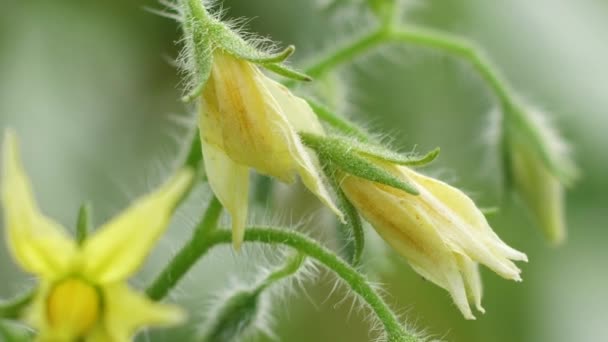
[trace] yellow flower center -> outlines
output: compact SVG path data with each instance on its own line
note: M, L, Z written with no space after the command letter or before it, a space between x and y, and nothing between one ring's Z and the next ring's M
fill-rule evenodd
M68 278L56 284L51 290L47 300L47 313L50 326L63 334L77 338L85 336L98 320L101 312L101 299L99 291L89 283L79 278Z

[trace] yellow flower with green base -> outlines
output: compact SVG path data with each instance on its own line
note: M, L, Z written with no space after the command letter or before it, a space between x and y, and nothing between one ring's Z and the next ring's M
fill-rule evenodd
M152 325L170 325L184 322L185 313L177 307L156 303L130 288L126 280L138 270L154 245L165 230L175 207L192 180L192 171L180 171L170 180L153 192L139 199L128 209L98 229L95 233L80 244L71 239L63 227L41 213L35 201L31 187L20 160L16 136L10 131L5 134L2 170L2 202L4 213L6 239L10 251L17 264L26 272L38 277L38 286L32 303L26 310L24 320L37 330L37 340L53 342L68 341L107 342L129 341L139 328Z

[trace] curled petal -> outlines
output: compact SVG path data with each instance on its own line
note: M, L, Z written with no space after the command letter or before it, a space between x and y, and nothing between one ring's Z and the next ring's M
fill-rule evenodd
M428 280L445 289L450 293L456 305L467 319L474 319L469 305L464 281L454 257L453 253L443 240L434 225L434 221L425 208L417 204L416 196L410 195L401 191L393 193L393 188L352 176L346 176L342 183L342 188L353 205L358 208L365 219L370 222L387 243L406 259L415 271Z
M465 255L455 253L455 257L461 273L464 279L468 297L470 303L474 304L478 311L485 313L485 309L482 307L481 302L483 289L478 264Z
M283 132L284 138L288 143L291 156L295 162L298 173L306 187L321 200L321 202L331 210L344 222L344 215L337 207L328 192L322 177L319 171L321 168L315 156L310 154L302 143L296 131L324 134L323 129L309 105L303 100L294 96L283 86L265 77L264 83L281 106L282 113L286 116L279 115L275 118L275 122L279 123L279 127Z
M14 258L21 267L28 272L49 277L53 277L66 271L76 250L75 244L61 226L42 214L39 210L32 192L30 183L25 173L20 159L17 138L11 130L5 133L3 154L2 177L2 203L4 211L6 235L6 240Z
M232 223L233 245L235 249L239 249L243 239L248 210L249 176L249 168L236 163L219 149L207 143L202 139L202 148L207 176L211 187L216 196L231 216Z
M303 132L324 135L324 130L316 115L308 103L304 100L294 95L284 86L269 78L264 77L264 84L278 103L283 113L290 124L297 132Z
M468 255L474 260L487 266L500 275L508 279L521 280L519 275L520 271L511 260L527 260L526 255L513 249L504 243L493 231L484 216L471 199L461 191L447 184L435 179L421 175L404 167L400 167L401 171L420 185L420 202L424 204L428 210L437 213L435 216L437 229L441 230L441 235L452 244L455 251Z
M95 234L85 241L82 249L83 259L85 263L83 272L89 277L99 283L108 283L126 279L139 268L159 238L166 229L175 206L191 183L193 174L191 170L184 170L179 172L169 181L154 192L139 199L129 208L121 214L100 228Z

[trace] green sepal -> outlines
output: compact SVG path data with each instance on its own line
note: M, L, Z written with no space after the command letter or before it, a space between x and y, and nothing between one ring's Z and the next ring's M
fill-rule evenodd
M340 187L340 177L338 168L329 160L320 157L320 162L322 163L324 172L337 197L339 206L346 219L346 224L339 223L339 232L346 242L343 251L345 258L351 265L356 266L360 264L364 249L365 241L363 226L359 213L347 197Z
M440 152L439 147L422 156L410 154L406 155L392 151L377 144L372 143L367 133L361 128L353 124L334 113L325 106L312 99L305 99L309 104L318 117L337 131L349 137L356 139L356 141L348 141L359 153L365 156L371 157L395 164L407 166L423 166L430 163L436 159Z
M214 23L213 35L213 39L216 44L234 56L257 64L282 63L295 52L295 46L291 45L281 51L274 53L270 53L263 50L248 42L231 29L226 25L220 22Z
M358 154L349 141L341 138L331 137L325 137L313 134L301 132L300 135L304 144L313 149L318 153L321 158L328 160L335 164L341 170L355 176L402 190L413 195L418 195L419 192L414 185L407 181L399 178L374 163L368 159Z
M394 164L406 166L424 166L434 161L438 156L440 152L440 148L436 148L424 155L403 154L395 152L378 145L363 144L359 144L355 147L360 154L379 159Z
M279 52L275 53L270 53L261 49L241 38L238 34L222 23L218 22L211 31L213 42L227 52L236 57L259 65L275 73L290 79L301 81L312 81L311 77L295 70L283 64L295 51L295 46L291 45Z
M194 70L191 70L192 75L191 86L186 95L182 97L182 101L189 102L200 96L211 74L213 63L213 51L215 47L209 36L210 31L207 27L207 21L199 22L192 20L186 20L183 26L184 34L186 38L187 50L189 50L194 60L193 66Z
M76 237L76 242L80 245L85 241L89 233L92 229L93 224L92 219L92 207L90 203L83 203L80 208L77 216Z
M281 76L298 81L303 81L308 82L313 80L312 77L300 72L285 65L276 63L272 63L270 64L260 64L265 68L270 71Z

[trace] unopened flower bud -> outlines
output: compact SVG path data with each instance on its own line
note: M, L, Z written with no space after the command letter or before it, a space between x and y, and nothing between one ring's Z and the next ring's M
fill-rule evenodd
M519 116L511 115L506 117L507 123L508 160L510 168L510 176L515 191L532 213L549 242L556 245L562 243L566 237L566 233L564 187L572 183L577 176L576 165L569 159L567 146L561 138L550 126L543 114L537 111L531 110L523 112L517 112Z
M415 195L392 187L351 175L345 175L342 183L342 188L347 197L363 216L396 251L407 259L414 270L427 279L450 292L455 303L467 319L474 319L469 303L475 305L479 311L484 311L481 305L482 286L477 264L483 264L505 278L520 281L520 271L511 260L527 260L526 255L508 246L494 233L483 215L470 198L460 191L440 181L418 174L407 167L376 161L393 174L415 185L420 194Z
M238 341L251 330L255 328L263 314L260 309L261 304L261 292L254 290L242 290L233 294L225 300L219 308L209 316L210 320L204 330L202 341L207 342L223 342Z

